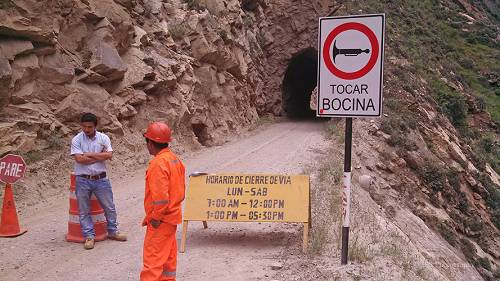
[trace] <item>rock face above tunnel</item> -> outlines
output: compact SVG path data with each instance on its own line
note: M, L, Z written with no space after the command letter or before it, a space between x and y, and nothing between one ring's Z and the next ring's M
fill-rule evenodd
M263 114L283 115L283 109L297 117L310 116L308 93L313 89L313 51L317 29L315 17L329 13L334 5L328 1L305 2L300 5L289 5L289 1L243 1L233 0L201 1L198 6L176 1L171 2L153 1L140 2L134 1L91 0L80 2L64 0L57 3L45 3L33 1L9 2L0 12L0 79L2 95L0 106L6 124L17 124L29 119L18 107L29 103L46 104L41 113L54 123L49 128L65 135L78 129L77 116L84 110L103 114L104 130L112 133L123 134L123 127L131 133L139 133L149 120L163 120L171 124L180 140L195 145L212 145L222 143L229 135L254 122ZM35 133L46 128L28 120L30 132ZM20 146L10 142L8 146L14 152ZM282 103L282 88L286 102Z
M288 1L276 0L278 1L269 1L269 10L279 10L281 13L267 13L268 19L274 24L258 36L263 43L266 54L266 63L263 67L263 71L268 74L270 79L264 79L264 88L268 91L280 94L270 97L270 103L262 106L268 111L274 111L276 115L280 111L289 113L291 117L305 117L313 115L309 107L310 95L315 87L317 70L312 70L317 60L317 17L326 16L338 8L335 2L329 1L302 1L300 5L290 5Z
M263 91L264 79L273 79L264 74L262 66L266 59L263 47L272 43L271 35L265 31L272 24L265 17L266 1L246 1L243 6L236 0L201 1L198 6L188 5L181 1L121 1L103 0L42 2L41 1L8 1L0 10L0 107L3 125L13 130L21 126L31 133L12 138L0 135L7 151L28 150L22 143L35 136L32 149L43 148L46 129L67 137L78 130L78 116L85 111L95 112L101 118L102 130L120 136L126 133L139 135L150 120L164 120L173 127L178 140L193 146L218 144L224 142L228 136L257 121L259 113L280 112L278 103L279 93ZM43 116L45 121L41 123L37 116Z

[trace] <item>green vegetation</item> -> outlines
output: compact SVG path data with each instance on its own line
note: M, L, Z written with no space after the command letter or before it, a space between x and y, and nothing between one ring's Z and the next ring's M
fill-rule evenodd
M259 116L257 120L252 124L250 125L249 130L252 131L262 126L268 125L273 123L277 121L270 115L261 115L263 116Z
M318 170L318 177L320 182L332 183L336 185L340 184L343 174L342 167L342 163L337 162L332 159L332 160L328 161L321 166Z
M416 150L416 145L414 141L409 138L409 133L413 130L417 128L417 124L415 115L409 110L407 104L403 100L395 99L390 99L392 100L387 100L385 105L391 112L388 117L382 119L381 130L385 133L390 135L388 142L389 145L396 147L401 147L406 150L411 151Z
M25 153L15 153L17 154L21 154L23 158L29 166L30 163L31 164L35 163L44 159L44 155L41 151L35 150L30 151Z
M218 31L218 35L220 36L223 41L227 41L228 39L228 35L226 31L221 29L221 30Z
M266 40L263 32L260 28L256 35L256 39L260 47L263 48L266 42Z
M377 13L384 12L386 16L387 57L394 56L406 58L411 64L406 71L425 77L429 81L442 78L460 82L467 92L483 100L487 111L491 113L494 121L500 125L500 98L498 86L489 82L487 78L488 73L500 73L500 43L496 41L498 20L493 14L488 18L478 18L473 24L469 24L468 19L458 13L465 12L455 1L424 0L420 1L403 0L399 1L371 1L357 1L345 4L348 14L357 14L360 9L365 13ZM454 104L446 104L445 108L456 106L461 107L460 99L456 99ZM457 97L452 91L445 90L445 96ZM461 122L461 115L453 117L454 122ZM484 5L476 1L474 5ZM442 94L437 96L443 98Z
M500 228L500 187L493 182L491 180L489 176L483 173L479 177L480 180L484 187L486 188L487 192L485 200L487 204L491 209L492 221L499 230Z
M252 17L246 14L244 14L242 18L243 24L245 27L249 28L253 25L253 21Z
M492 270L490 260L489 262L488 258L480 257L477 254L476 247L467 239L460 239L461 247L462 250L465 256L470 263L477 267L482 267L487 270L491 271Z
M416 129L417 123L414 115L408 108L407 104L402 100L394 99L385 101L385 106L393 112L388 118L384 118L382 125L381 130L388 134L392 135L393 132L396 131L407 133L412 129Z
M327 123L327 127L326 129L328 138L329 137L334 137L336 138L338 142L343 144L345 141L345 131L343 127L344 123L335 123L330 121L330 122Z
M492 211L492 220L495 225L499 230L500 228L500 209L497 209Z
M367 246L362 244L358 240L359 235L354 235L351 240L349 244L349 249L348 251L350 260L353 261L361 263L372 260L373 256L368 253L369 250Z
M438 229L442 236L450 245L455 246L457 243L457 236L454 230L447 225L443 223L442 223L438 225Z
M446 176L447 180L450 185L456 192L460 192L460 183L459 174L456 170L452 168L447 171Z
M259 125L268 124L273 122L273 120L272 116L268 115L263 115L265 116L259 116L257 123Z
M341 242L342 222L341 206L342 204L342 175L343 171L342 160L342 156L333 152L337 150L331 149L326 153L321 148L314 153L320 153L325 156L320 158L318 163L305 168L303 174L311 174L311 211L312 219L311 238L309 246L309 253L312 255L321 255L327 251L329 256L332 251L339 251ZM324 130L328 130L327 125Z
M0 2L0 9L7 9L15 7L14 3L10 0L3 0L1 1Z
M461 240L460 238L462 252L463 252L465 256L469 261L473 261L476 255L476 248L473 243L468 240L469 239L462 238Z
M201 11L205 10L206 8L204 4L199 0L184 0L185 3L187 3L188 8L192 10Z
M65 146L65 140L61 133L57 132L51 132L46 139L47 141L48 147L49 149L58 150Z
M475 232L479 231L483 229L483 223L481 219L477 217L469 219L465 222L465 224L470 230Z
M446 182L446 170L438 163L429 159L424 162L417 172L422 180L431 187L434 192L442 191L444 189Z
M491 265L490 261L486 258L479 258L475 261L477 261L478 265L490 271L491 271Z
M325 248L329 241L328 230L327 225L319 225L313 228L312 227L311 240L311 251L310 253L314 255L318 255L322 253L325 249Z
M16 154L20 154L28 164L32 164L40 161L44 159L47 155L52 153L53 151L57 151L61 149L65 146L65 139L59 131L48 131L41 134L40 139L46 139L47 145L44 150L33 150L26 152L13 152Z
M465 128L467 125L467 113L468 109L463 95L449 87L441 80L434 79L430 81L431 88L433 92L433 97L436 101L440 107L442 111L449 119L453 125L457 128Z
M485 164L489 163L496 172L500 174L500 144L495 142L494 136L492 134L488 134L481 137L473 146L474 157L475 163L479 169L484 170L485 168Z
M465 214L469 212L469 205L467 197L462 193L460 193L459 196L459 201L457 205L457 207L461 212Z
M179 40L183 38L186 34L188 32L188 28L186 25L182 24L174 24L169 27L169 31L171 35L174 40Z

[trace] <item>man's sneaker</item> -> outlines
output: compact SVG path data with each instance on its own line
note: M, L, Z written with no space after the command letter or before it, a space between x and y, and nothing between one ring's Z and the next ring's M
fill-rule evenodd
M84 249L89 250L94 248L94 246L95 242L93 238L86 238L84 245Z
M108 239L120 241L127 241L127 237L126 235L119 232L117 232L113 234L108 234Z

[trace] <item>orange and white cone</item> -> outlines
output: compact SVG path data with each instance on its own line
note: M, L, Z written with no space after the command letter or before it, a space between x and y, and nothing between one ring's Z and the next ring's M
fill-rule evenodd
M83 237L79 218L79 209L76 194L76 177L74 173L71 173L70 182L69 209L68 231L65 239L69 242L83 243L86 239ZM100 205L95 195L91 195L90 206L91 206L90 213L91 217L94 223L95 237L95 241L101 241L107 239L107 228L106 230L107 222L104 213L104 211Z
M22 235L28 231L25 229L21 230L19 223L16 209L11 184L7 183L5 189L0 226L0 237L16 237Z

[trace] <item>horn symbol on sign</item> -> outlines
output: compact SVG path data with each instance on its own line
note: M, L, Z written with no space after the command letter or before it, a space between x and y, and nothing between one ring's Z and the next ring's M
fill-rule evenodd
M370 50L368 49L363 49L365 50L359 49L338 49L336 46L336 41L334 42L333 53L333 62L335 63L336 56L338 55L353 56L357 56L362 53L370 54Z

